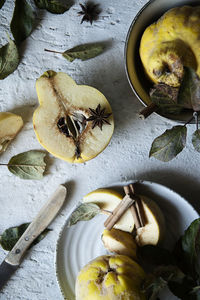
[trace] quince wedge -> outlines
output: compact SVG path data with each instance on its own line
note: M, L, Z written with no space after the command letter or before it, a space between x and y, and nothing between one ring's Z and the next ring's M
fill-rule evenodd
M104 95L96 89L92 87L84 85L77 85L75 81L68 75L62 72L46 71L36 82L36 89L40 105L35 111L33 117L33 125L37 139L45 149L53 155L59 158L72 163L81 163L89 160L95 157L106 148L112 136L114 128L114 122L111 107ZM101 122L103 117L103 123Z
M82 269L79 273L76 280L75 295L76 293L76 300L145 300L146 298L145 294L141 290L141 285L146 276L143 270L135 261L128 257L124 255L117 255L111 256L107 255L103 255L98 257L90 262L85 266Z
M100 188L89 193L83 197L83 203L94 203L98 205L102 210L112 212L120 202L123 198L123 195L113 189L107 188ZM114 228L122 230L128 232L132 232L134 228L134 222L130 209L128 209L114 226Z
M0 112L0 154L6 150L8 146L18 133L20 131L23 126L23 121L21 117L21 116L8 112Z
M136 255L137 249L137 245L132 234L118 229L112 228L110 231L106 229L105 228L103 232L101 238L104 245L107 250L114 253L128 256L134 259L137 259L137 253Z
M184 6L182 7L178 7L168 10L158 21L147 27L142 36L140 46L140 56L145 70L150 80L156 83L164 83L176 87L180 86L184 71L184 65L193 68L200 77L200 58L199 54L200 44L200 6L190 7L192 6Z

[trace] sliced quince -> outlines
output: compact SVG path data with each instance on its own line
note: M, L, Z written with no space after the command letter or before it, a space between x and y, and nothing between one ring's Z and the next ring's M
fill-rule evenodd
M136 238L135 236L136 241L139 246L150 245L148 244L154 245L158 244L163 239L165 231L165 221L164 216L161 210L155 201L151 200L151 199L144 196L140 196L141 198L142 203L144 211L145 219L145 226L141 227L136 230Z
M146 298L145 294L142 291L141 285L146 276L142 268L135 261L128 257L124 255L116 255L112 256L104 255L97 258L90 262L82 268L77 277L75 290L76 296L76 300L141 300L145 300Z
M95 203L103 210L111 212L113 211L123 198L123 194L119 193L113 189L109 189L104 188L106 189L98 189L91 192L85 196L83 198L83 202L86 203ZM130 210L128 209L120 219L114 226L114 228L129 232L132 232L134 228L134 222L133 217Z
M118 254L130 256L131 258L136 259L137 244L136 243L132 234L118 229L112 228L110 231L106 229L103 231L102 238L103 243L106 249L111 252Z
M23 125L23 121L21 117L15 114L8 112L0 112L0 154L4 151L5 151L8 146L10 143L15 137L21 129Z
M108 144L112 136L114 128L114 122L110 105L104 95L96 89L92 87L84 85L77 85L73 79L66 74L61 72L57 73L53 71L46 71L36 82L36 88L40 105L34 113L33 120L34 129L38 140L45 149L55 156L69 162L74 162L79 163L84 162L93 158L103 151Z

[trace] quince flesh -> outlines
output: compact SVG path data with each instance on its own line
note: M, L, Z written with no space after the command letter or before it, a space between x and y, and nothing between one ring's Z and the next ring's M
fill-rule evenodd
M114 190L104 188L106 189L98 189L91 192L83 197L83 202L86 203L94 203L98 205L101 209L106 210L112 212L120 202L123 198L123 195ZM132 232L134 228L134 221L130 210L127 210L117 223L114 226L114 228L129 232Z
M55 156L71 163L80 163L91 159L98 155L108 144L113 134L114 126L113 116L111 115L106 119L110 124L105 124L102 126L102 130L98 127L92 128L93 123L85 120L91 116L90 108L95 110L99 104L106 114L112 112L111 108L105 96L96 89L92 87L84 85L77 85L73 79L66 74L61 72L57 73L53 71L46 71L36 82L36 88L40 105L34 113L33 120L34 129L38 140L46 150Z
M76 300L144 300L146 299L145 295L141 292L141 284L145 278L145 274L143 270L135 261L128 257L123 255L119 255L111 256L104 255L97 258L90 262L82 268L77 277L75 290L76 296Z
M112 228L110 231L106 229L103 232L102 237L102 241L105 247L108 251L113 252L117 254L126 255L134 259L136 259L137 258L136 253L137 249L137 245L132 234L121 230Z
M23 121L21 117L15 114L8 112L0 112L0 154L7 149L7 148L10 143L15 137L21 129L23 125Z
M196 72L200 77L200 58L199 54L200 44L200 6L191 7L189 6L179 7L173 8L166 12L158 21L147 27L143 34L140 45L140 56L145 70L149 78L156 83L164 83L175 87L179 87L184 71L184 66L190 67L196 70Z

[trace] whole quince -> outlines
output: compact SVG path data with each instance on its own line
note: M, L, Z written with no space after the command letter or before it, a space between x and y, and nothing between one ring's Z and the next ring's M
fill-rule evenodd
M114 128L114 122L111 108L105 96L99 91L92 87L84 85L79 85L68 75L62 72L46 71L36 82L36 88L40 105L34 113L33 120L33 124L37 139L45 149L55 156L71 163L81 163L89 160L93 158L103 151L108 144L112 136Z
M117 255L113 256L105 255L104 256L100 256L95 259L87 264L79 273L77 277L76 284L76 300L145 300L146 298L145 294L141 290L141 284L145 278L145 274L143 270L135 261L128 257L124 255Z
M140 45L140 56L145 70L149 78L156 83L164 83L176 87L180 85L184 70L184 65L193 68L200 77L200 58L199 54L200 44L200 6L194 7L184 6L173 8L166 12L158 21L147 27L143 34Z

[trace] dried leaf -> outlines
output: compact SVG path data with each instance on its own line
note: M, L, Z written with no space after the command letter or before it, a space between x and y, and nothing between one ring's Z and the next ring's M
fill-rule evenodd
M101 54L104 50L104 45L102 44L96 43L93 43L89 44L85 44L79 45L75 47L65 51L62 55L69 61L71 62L75 60L76 59L80 59L83 61L93 58Z
M0 244L3 249L7 251L11 251L14 246L25 231L28 227L30 223L24 223L19 226L15 227L11 227L5 230L1 236L0 237ZM46 228L34 241L31 245L32 246L40 242L46 235L50 230L51 229Z
M164 114L168 113L172 114L176 114L180 113L183 108L179 105L177 103L178 92L178 88L172 87L168 85L164 84L156 84L150 91L150 95L152 102L156 104L159 108L159 111Z
M9 42L7 44L0 48L0 79L4 79L5 78L9 75L14 72L17 67L19 63L19 57L18 50L14 42L9 38Z
M35 150L31 150L31 151L24 152L12 157L9 162L8 164L8 168L10 172L23 179L36 179L38 180L43 178L43 174L45 170L46 164L44 161L44 157L46 156L46 153L39 151Z
M26 0L16 0L15 3L15 7L11 23L10 25L11 31L16 42L18 44L28 37L33 29L34 17L33 11L31 7L27 2Z
M200 129L196 130L193 134L192 139L192 143L196 151L200 152Z
M2 8L6 0L0 0L0 10Z
M182 151L185 146L186 142L187 129L186 126L177 125L179 126L175 126L170 129L165 131L162 135L158 137L153 141L149 155L149 157L155 157L155 158L164 162L167 162L171 160L175 157Z
M186 67L184 69L184 75L180 88L178 98L178 104L179 104L185 108L192 109L195 111L200 111L200 80L198 76L195 71L192 68Z
M100 213L100 209L98 205L91 203L84 203L77 207L77 208L71 215L68 222L68 227L69 227L76 224L77 222L82 221L87 221L91 219L96 216L96 215Z
M66 0L68 1L63 2L59 0L34 0L36 6L41 9L45 9L51 13L56 14L62 14L69 9L72 5L72 1Z

